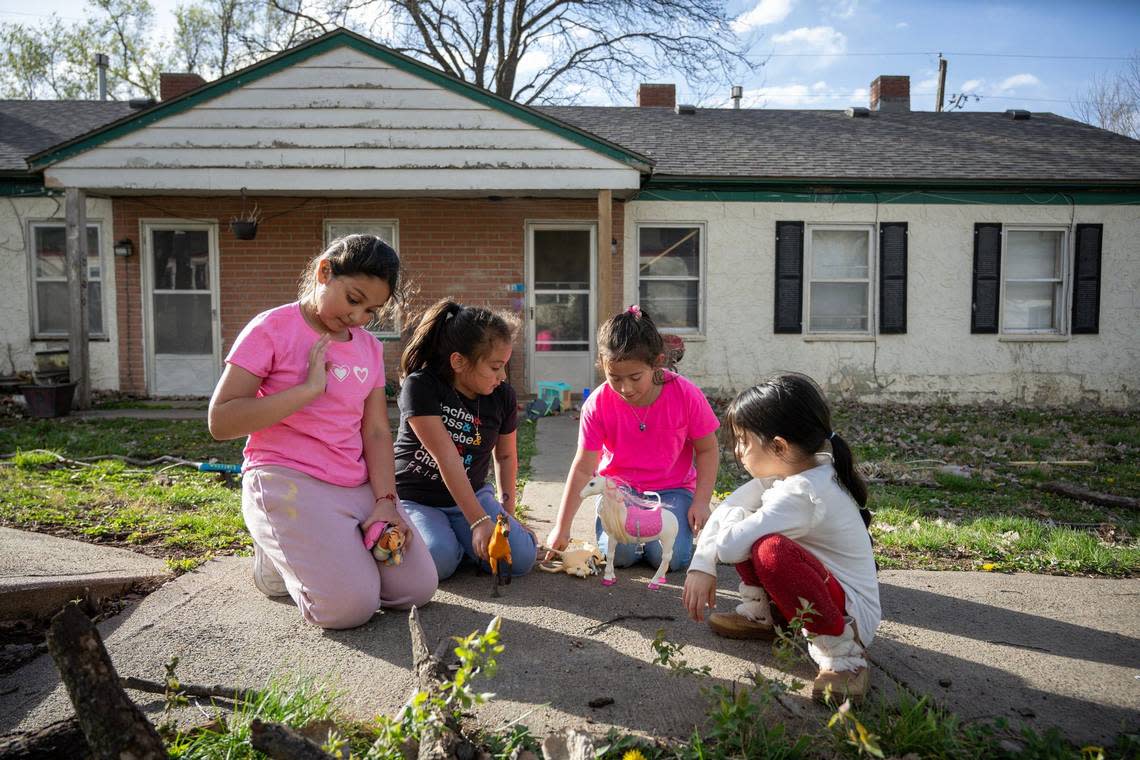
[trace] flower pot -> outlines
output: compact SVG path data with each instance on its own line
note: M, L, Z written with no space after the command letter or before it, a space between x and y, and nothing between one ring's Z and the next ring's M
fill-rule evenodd
M254 221L235 220L230 223L231 230L236 238L240 240L250 240L255 239L258 227L258 223Z
M51 418L65 416L70 413L75 390L77 383L72 382L52 385L22 385L19 389L26 402L29 416L37 418Z

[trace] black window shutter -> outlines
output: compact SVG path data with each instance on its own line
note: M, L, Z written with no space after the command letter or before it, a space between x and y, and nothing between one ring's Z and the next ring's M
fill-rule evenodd
M907 332L907 263L908 229L907 223L882 223L879 228L880 240L879 250L880 308L879 334L902 334Z
M778 221L776 225L776 238L775 287L774 301L775 307L774 333L802 333L802 299L804 222Z
M1002 224L988 223L976 223L974 233L974 248L971 333L997 333L1000 292L1001 244Z
M1095 334L1099 332L1099 315L1101 256L1103 224L1077 224L1076 229L1075 254L1073 287L1071 333L1076 334Z

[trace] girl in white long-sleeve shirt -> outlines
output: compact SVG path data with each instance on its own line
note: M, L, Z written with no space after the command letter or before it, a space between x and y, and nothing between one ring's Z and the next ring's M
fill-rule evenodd
M703 620L705 607L715 607L717 562L734 564L742 579L740 589L743 600L734 613L711 613L708 620L715 633L735 638L771 639L774 635L774 621L769 599L785 622L802 613L806 600L812 611L802 615L810 641L808 650L821 669L812 691L817 699L829 690L858 700L868 688L868 668L864 654L882 618L870 535L866 485L856 471L850 447L832 430L829 409L820 389L806 376L786 373L741 393L728 409L727 420L738 458L754 479L732 493L713 514L701 534L686 580L683 601L693 620Z

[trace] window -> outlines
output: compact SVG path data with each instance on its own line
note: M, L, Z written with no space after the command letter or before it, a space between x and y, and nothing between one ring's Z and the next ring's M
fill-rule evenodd
M829 225L808 225L805 252L805 270L808 282L806 294L807 333L839 333L870 334L872 330L871 314L874 249L871 226Z
M1004 242L1002 317L1002 333L1060 333L1064 331L1064 289L1066 273L1066 238L1064 229L1032 229L1021 227L1006 227Z
M398 251L398 234L396 221L374 220L339 220L325 222L325 246L335 239L349 234L368 234L378 237ZM401 322L399 313L392 312L367 326L369 331L379 338L400 338Z
M31 307L33 338L67 337L70 327L70 302L68 293L66 261L66 226L58 222L39 222L30 224L32 286L31 291ZM90 336L104 337L100 242L99 225L94 223L87 225L88 274L88 311Z
M700 332L703 327L702 320L703 228L698 225L648 225L638 227L638 284L639 302L649 313L660 329L671 332Z

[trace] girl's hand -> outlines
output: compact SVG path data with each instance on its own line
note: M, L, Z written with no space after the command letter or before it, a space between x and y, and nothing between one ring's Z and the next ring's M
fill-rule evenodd
M411 540L413 534L403 521L394 503L388 499L382 499L376 503L370 515L361 526L362 532L366 532L372 524L382 521L396 528L404 535L405 545Z
M712 513L707 503L701 504L693 503L690 507L687 514L690 526L694 534L698 533L704 526Z
M493 519L483 521L472 530L472 543L474 552L479 559L485 561L489 559L489 544L495 524Z
M707 573L693 570L687 573L682 596L682 602L692 620L699 622L704 620L706 609L715 608L716 602L716 577Z
M309 352L309 359L308 374L304 385L319 394L325 391L327 380L327 373L330 363L326 361L326 354L328 345L332 335L326 332L315 341Z
M557 527L549 533L545 545L551 549L559 551L565 550L569 542L569 538L561 528ZM549 559L553 556L548 552L547 556L543 559Z

